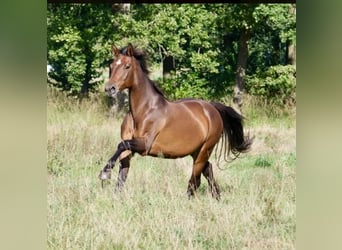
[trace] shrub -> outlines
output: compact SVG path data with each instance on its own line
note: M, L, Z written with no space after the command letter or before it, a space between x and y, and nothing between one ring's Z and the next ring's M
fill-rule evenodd
M207 85L207 81L205 78L201 78L196 72L185 72L187 73L176 74L172 77L163 81L161 79L161 86L167 97L171 99L176 100L183 98L193 98L206 99L210 99L211 96L208 90Z
M287 66L279 65L276 66L272 66L264 72L260 72L251 76L247 76L245 84L246 89L249 94L254 95L265 97L268 100L277 104L295 104L296 94L295 92L296 88L296 76L295 78L296 70L293 65L285 65Z

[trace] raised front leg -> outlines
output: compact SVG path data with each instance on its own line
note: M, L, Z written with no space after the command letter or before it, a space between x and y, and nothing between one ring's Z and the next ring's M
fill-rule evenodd
M123 151L129 150L133 153L137 152L141 154L142 153L146 151L145 145L143 141L141 140L133 139L131 140L125 140L119 143L117 149L117 150L114 154L109 160L105 167L100 171L99 178L101 180L106 180L111 178L111 170L112 170L114 166L116 161Z
M101 180L106 180L111 178L111 171L113 168L117 159L123 151L128 150L129 150L130 144L125 141L123 141L118 144L118 146L117 150L114 154L110 159L104 168L100 171L99 178Z

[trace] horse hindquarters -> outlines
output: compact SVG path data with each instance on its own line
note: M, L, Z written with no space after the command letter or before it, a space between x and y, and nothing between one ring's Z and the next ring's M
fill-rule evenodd
M218 141L220 140L223 129L223 125L222 120L218 111L211 105L205 102L200 102L203 111L202 113L207 125L206 128L207 133L205 139L203 143L199 148L199 150L195 151L192 155L194 162L193 167L193 171L191 177L189 181L188 189L187 194L188 192L189 197L193 195L195 190L199 187L201 174L205 176L208 181L212 194L214 198L219 199L220 195L219 189L214 179L211 165L208 161L213 150Z

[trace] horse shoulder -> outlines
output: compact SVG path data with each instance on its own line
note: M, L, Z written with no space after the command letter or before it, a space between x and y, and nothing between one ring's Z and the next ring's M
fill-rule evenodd
M124 140L131 139L133 138L134 130L134 122L133 117L130 111L129 113L127 113L121 125L121 138Z

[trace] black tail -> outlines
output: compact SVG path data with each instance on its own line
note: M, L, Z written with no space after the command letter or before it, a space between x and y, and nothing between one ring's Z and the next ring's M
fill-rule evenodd
M211 104L218 110L221 116L223 122L224 128L222 136L224 140L223 145L225 145L225 159L232 153L236 158L242 153L247 152L250 148L254 138L250 138L249 135L244 135L243 126L243 116L238 113L232 108L219 103L212 102Z

